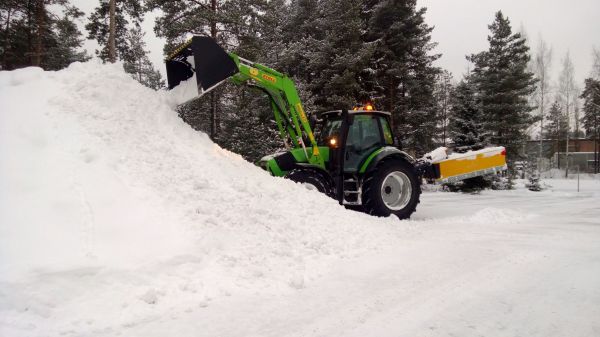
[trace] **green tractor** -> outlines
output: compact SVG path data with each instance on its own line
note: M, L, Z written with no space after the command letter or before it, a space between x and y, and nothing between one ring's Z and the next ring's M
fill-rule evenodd
M375 111L371 105L351 110L331 111L308 117L304 111L294 83L289 77L265 66L244 59L234 54L225 52L214 40L208 37L196 36L180 47L166 59L168 83L170 89L180 86L193 86L200 96L208 92L227 80L237 84L248 84L264 91L270 99L273 112L281 137L286 147L286 151L266 156L259 161L259 165L276 177L284 177L337 199L341 205L379 216L395 215L401 219L409 218L416 209L421 194L420 177L431 169L431 165L425 165L398 148L390 124L390 116L388 112Z

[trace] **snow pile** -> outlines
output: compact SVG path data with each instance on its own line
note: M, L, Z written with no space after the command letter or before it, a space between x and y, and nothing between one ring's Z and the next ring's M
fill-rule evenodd
M271 177L262 170L213 144L205 135L193 131L177 117L172 107L186 97L181 93L156 92L143 87L123 73L120 65L106 66L86 62L59 72L45 72L35 68L0 73L0 336L278 336L587 336L598 335L600 311L600 209L595 207L600 196L600 180L551 180L552 188L532 193L519 184L512 191L486 191L476 194L426 192L412 220L380 219L343 209L336 202L286 180Z
M140 85L123 72L121 65L102 65L95 63L76 63L59 72L44 72L35 67L0 74L0 335L20 336L72 334L81 335L81 331L111 333L111 326L126 327L167 315L198 310L223 297L251 293L277 293L293 291L320 277L334 261L388 247L408 225L394 218L380 219L343 209L333 200L283 179L275 178L236 155L218 147L205 135L194 131L180 120L173 109L179 98L166 92L156 92Z
M445 147L439 147L434 150L428 153L423 156L423 159L431 163L438 163L448 158L447 150L449 150Z

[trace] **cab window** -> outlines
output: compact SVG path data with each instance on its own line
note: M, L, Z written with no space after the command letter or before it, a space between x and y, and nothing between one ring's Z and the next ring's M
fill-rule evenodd
M385 144L389 145L393 145L394 142L391 130L391 128L386 118L380 118L383 133Z
M376 118L371 115L355 115L353 124L349 128L347 143L349 145L354 145L361 149L365 149L379 144L381 142L379 128Z

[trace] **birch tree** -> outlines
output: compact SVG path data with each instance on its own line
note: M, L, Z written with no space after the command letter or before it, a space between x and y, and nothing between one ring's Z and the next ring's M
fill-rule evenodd
M600 49L593 47L592 54L593 59L593 63L591 77L597 80L600 80Z
M533 70L537 79L539 80L534 96L539 109L540 131L539 158L542 159L543 153L544 117L546 113L546 103L548 95L550 91L550 77L552 58L552 49L540 35L536 53L534 59L533 66Z
M569 154L569 138L571 111L577 95L575 81L574 77L575 73L574 67L569 53L568 51L563 60L563 67L559 79L558 88L560 97L564 107L567 125L567 129L565 151L566 155L565 172L565 176L568 177L569 166L569 162L568 158Z

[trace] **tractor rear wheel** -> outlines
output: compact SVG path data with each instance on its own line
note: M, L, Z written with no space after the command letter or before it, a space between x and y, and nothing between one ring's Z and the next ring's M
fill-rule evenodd
M370 214L380 216L388 216L392 213L401 219L408 219L415 210L420 200L421 189L419 181L412 165L406 161L400 160L386 160L378 165L373 171L366 176L363 183L362 202L365 211Z
M329 196L333 195L332 194L332 185L329 180L325 175L325 174L314 169L294 169L288 173L285 177L286 178L301 184L306 188L310 190L316 190Z

